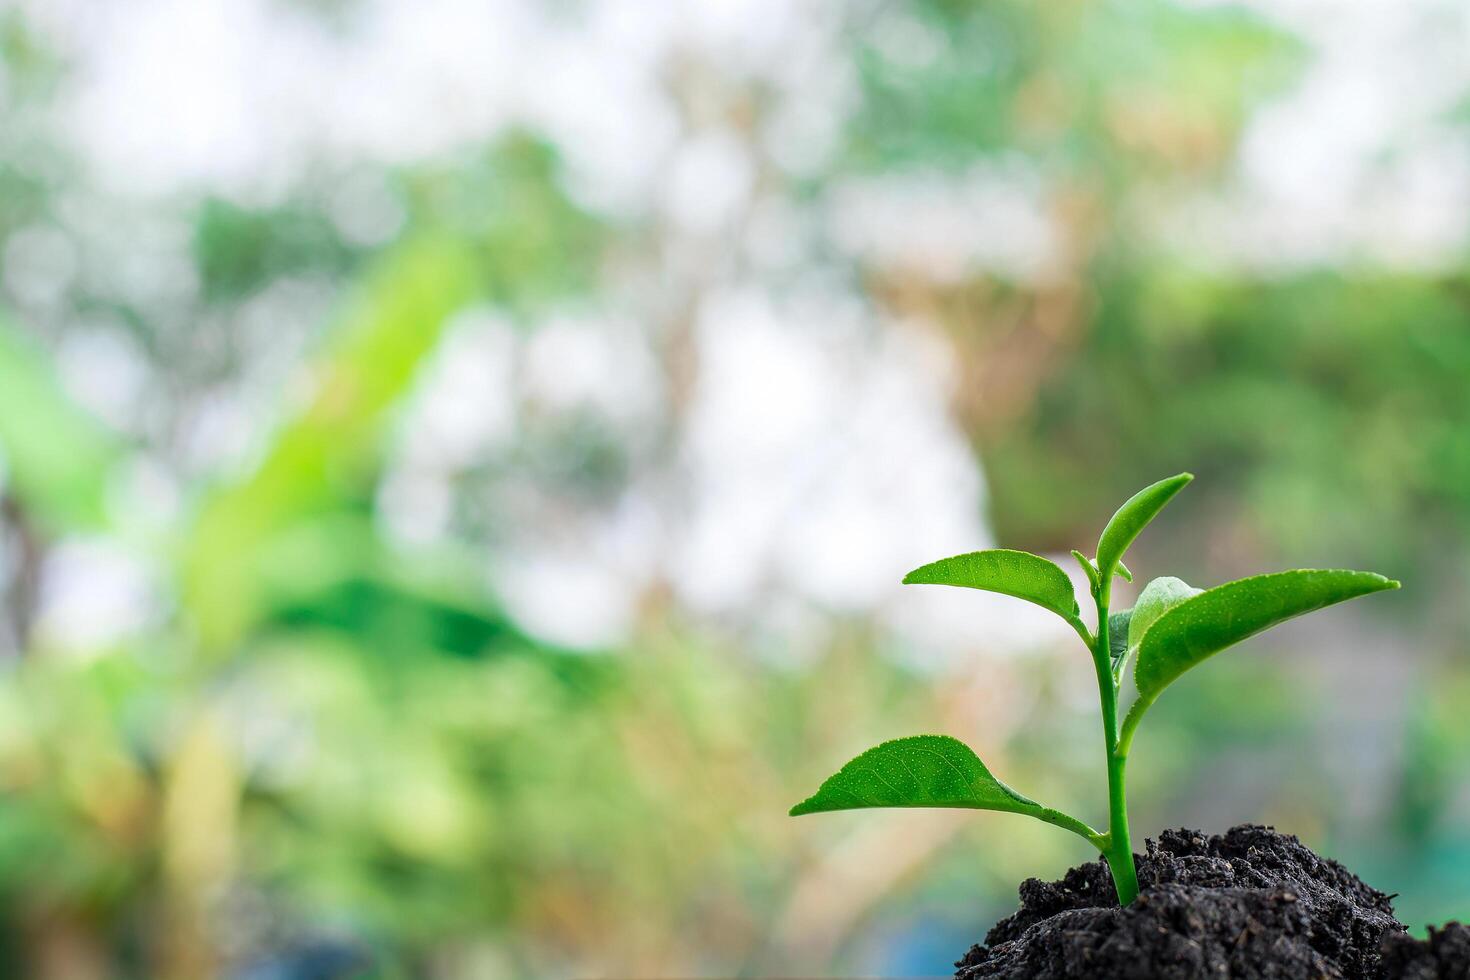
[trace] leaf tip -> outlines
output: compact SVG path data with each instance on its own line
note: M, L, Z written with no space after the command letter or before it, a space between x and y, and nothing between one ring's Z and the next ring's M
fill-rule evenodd
M1185 471L1160 481L1161 488L1166 489L1170 498L1194 480L1194 476L1191 472Z
M945 559L926 563L911 570L902 578L901 583L906 585L915 584L945 584L941 581L936 580L936 567L942 565Z
M788 815L793 817L832 810L830 803L824 800L824 791L833 780L829 779L813 794L792 806L788 811Z
M1357 574L1369 577L1372 586L1364 594L1381 591L1393 591L1401 588L1402 584L1399 580L1392 579L1377 573L1362 572Z

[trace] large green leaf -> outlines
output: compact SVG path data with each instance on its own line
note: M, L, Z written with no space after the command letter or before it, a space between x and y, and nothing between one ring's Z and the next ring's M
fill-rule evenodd
M816 793L790 810L792 816L810 813L878 807L934 807L988 809L1042 816L1046 808L1020 795L995 778L971 749L951 736L922 735L887 741L857 756L821 785Z
M1217 652L1288 619L1361 595L1399 587L1399 583L1374 573L1348 570L1316 570L1304 569L1256 576L1224 584L1184 599L1162 613L1142 635L1134 675L1141 697L1150 701L1181 674ZM1134 624L1138 622L1138 610L1135 606Z
M1097 550L1096 563L1101 582L1108 583L1115 568L1128 548L1141 531L1183 487L1193 479L1192 473L1181 473L1148 486L1134 495L1122 505L1109 521L1100 537Z
M1070 621L1077 619L1079 608L1071 581L1064 571L1050 560L1026 552L1006 549L993 549L950 557L923 566L905 575L904 584L938 584L973 588L1010 595L1032 602L1057 613Z

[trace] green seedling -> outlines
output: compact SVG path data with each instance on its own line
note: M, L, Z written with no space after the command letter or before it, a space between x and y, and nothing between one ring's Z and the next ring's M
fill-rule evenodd
M1174 680L1215 653L1286 620L1358 596L1398 587L1400 583L1367 571L1302 569L1255 576L1200 591L1175 578L1156 578L1145 586L1132 609L1114 612L1109 607L1114 575L1133 580L1121 558L1138 534L1193 477L1186 473L1157 482L1129 498L1105 526L1093 559L1073 551L1088 580L1097 615L1095 633L1084 623L1069 576L1052 561L1023 551L996 549L950 557L918 568L905 577L904 583L959 586L1001 593L1029 601L1060 615L1075 631L1091 653L1099 689L1106 755L1109 807L1108 831L1101 833L1079 819L1024 796L997 779L967 745L949 736L923 735L888 741L859 755L821 785L816 793L790 810L791 815L877 807L935 807L985 809L1023 814L1075 833L1097 848L1110 866L1120 903L1127 906L1139 893L1124 793L1126 766L1134 735L1149 707ZM1136 695L1120 726L1119 703L1130 659Z

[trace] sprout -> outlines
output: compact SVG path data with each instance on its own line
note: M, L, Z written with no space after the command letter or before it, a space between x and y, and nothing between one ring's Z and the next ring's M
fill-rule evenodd
M924 735L888 741L859 755L821 785L816 793L790 810L791 815L876 807L943 807L994 810L1024 814L1078 834L1100 850L1111 870L1120 903L1127 906L1139 893L1125 802L1126 763L1136 729L1150 706L1174 680L1215 653L1286 620L1357 596L1400 587L1398 582L1367 571L1302 569L1255 576L1200 591L1175 578L1161 577L1146 584L1132 610L1109 611L1113 575L1133 579L1120 560L1138 534L1193 477L1186 473L1155 483L1131 497L1109 521L1100 538L1094 560L1073 552L1088 578L1099 625L1095 635L1082 620L1070 579L1061 568L1047 559L1022 551L994 549L951 557L918 568L903 579L906 584L942 584L1002 593L1032 602L1063 617L1092 653L1099 689L1109 788L1108 831L1099 832L1080 820L1027 798L995 777L968 746L950 736ZM1127 663L1132 661L1137 696L1120 724L1118 707Z

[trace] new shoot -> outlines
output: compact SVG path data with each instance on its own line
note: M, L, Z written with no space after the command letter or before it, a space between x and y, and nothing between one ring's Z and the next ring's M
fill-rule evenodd
M1193 476L1185 473L1154 483L1127 500L1105 526L1092 559L1073 551L1087 578L1096 612L1096 632L1085 625L1069 576L1053 562L1028 552L1004 549L980 551L944 559L909 572L904 583L958 586L1002 593L1037 604L1064 618L1087 648L1094 664L1100 699L1109 802L1107 829L1102 832L1074 817L1026 797L996 778L969 747L950 736L922 735L888 741L859 755L821 785L816 793L791 809L791 815L876 807L948 807L1005 811L1026 815L1077 834L1097 848L1110 867L1120 903L1127 906L1137 896L1138 887L1126 806L1126 767L1134 736L1148 709L1174 680L1217 652L1284 621L1352 598L1400 586L1397 581L1363 571L1302 569L1259 575L1201 591L1171 577L1155 578L1142 589L1132 609L1111 610L1113 577L1133 578L1121 560L1132 541ZM1130 661L1135 695L1121 723L1119 706Z

